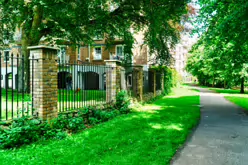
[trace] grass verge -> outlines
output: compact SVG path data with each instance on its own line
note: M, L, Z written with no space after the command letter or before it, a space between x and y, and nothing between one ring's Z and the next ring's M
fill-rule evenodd
M210 90L214 91L218 93L221 93L226 99L235 104L243 108L248 111L248 91L245 91L245 94L240 94L240 90L238 89L230 89L214 88L207 88Z
M246 97L232 96L225 96L226 99L243 108L248 111L248 94Z
M175 89L171 95L162 98L156 101L151 104L147 104L143 106L136 107L131 114L120 116L106 123L100 124L93 128L74 135L64 140L58 141L47 141L37 143L14 150L0 150L0 159L2 165L9 164L15 165L24 164L37 164L41 165L44 164L48 165L53 164L76 164L107 165L112 164L127 165L140 164L163 165L168 164L177 150L185 141L192 128L197 124L200 117L199 105L199 97L197 92L184 88Z

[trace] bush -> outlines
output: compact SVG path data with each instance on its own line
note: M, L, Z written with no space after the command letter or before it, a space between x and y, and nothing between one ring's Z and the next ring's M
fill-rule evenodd
M170 93L172 88L177 86L182 83L182 76L174 69L172 69L166 66L159 66L157 67L153 67L154 70L159 71L164 73L164 90L163 95L166 95Z
M56 119L52 120L51 123L52 128L56 129L60 129L61 130L75 133L76 132L85 128L84 121L83 117L82 116L74 117L70 117L63 115L59 115Z
M130 112L130 107L129 109L130 103L130 99L126 91L122 91L117 94L115 107L119 110L121 114L126 114Z
M0 132L0 147L2 148L6 148L17 147L24 144L28 144L37 141L39 138L39 132L41 132L39 128L40 121L35 119L30 120L26 117L24 117L13 121L12 125L7 129L1 129Z
M18 147L25 144L29 144L36 141L40 140L55 139L59 139L57 140L63 139L68 136L68 133L75 133L86 128L85 124L89 124L93 125L97 124L101 122L105 122L121 114L125 114L131 111L129 107L130 103L130 99L125 91L121 91L117 96L115 105L110 105L106 107L100 106L102 107L87 107L83 108L77 112L75 116L71 116L63 114L61 114L56 118L49 122L47 121L43 122L38 119L31 119L27 117L23 117L13 121L11 125L6 129L0 128L0 148L11 148Z

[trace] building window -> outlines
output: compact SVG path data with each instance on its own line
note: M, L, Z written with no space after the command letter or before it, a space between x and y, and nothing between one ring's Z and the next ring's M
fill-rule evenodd
M94 50L94 60L101 60L102 58L102 48L100 47L95 47Z
M78 54L77 59L80 60L81 60L81 48L82 47L78 46Z
M132 74L128 74L130 75L127 75L127 86L132 86Z
M4 51L4 62L9 62L9 57L10 51Z
M60 47L59 52L58 50L58 54L59 62L62 63L66 63L66 47Z
M121 45L117 45L116 48L116 56L121 57L125 56L124 55L124 47Z

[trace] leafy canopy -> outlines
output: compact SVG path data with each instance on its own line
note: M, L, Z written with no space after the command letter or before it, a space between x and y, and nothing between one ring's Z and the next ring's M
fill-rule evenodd
M248 73L247 67L248 63L248 20L247 22L248 14L248 1L244 0L199 0L199 4L201 7L200 13L196 23L197 26L196 31L202 34L201 38L192 50L188 61L187 68L191 73L198 77L200 82L212 82L216 81L223 84L225 80L234 84L244 84L244 78L247 77Z
M98 34L107 34L107 43L111 43L116 36L123 38L126 45L125 53L131 53L131 49L134 42L133 34L131 33L130 28L132 28L136 31L144 31L145 43L150 47L150 53L154 53L161 62L164 63L170 58L169 49L170 45L175 45L179 38L179 32L175 25L180 23L181 16L187 12L186 7L189 0L102 0L30 0L0 0L0 11L1 34L0 41L2 42L4 38L12 39L11 34L13 35L17 28L20 29L22 36L22 44L24 48L30 45L35 45L39 43L42 38L58 43L59 39L67 40L71 43L76 44L83 42L87 44L93 42L93 37Z

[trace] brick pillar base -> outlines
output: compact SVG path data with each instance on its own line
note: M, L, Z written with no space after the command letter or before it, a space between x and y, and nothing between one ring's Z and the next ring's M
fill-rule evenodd
M140 101L144 100L143 99L143 66L141 66L135 65L137 66L133 66L133 92L135 97Z
M161 77L161 90L163 94L164 91L164 72L162 70Z
M149 72L153 73L152 74L151 78L150 76L151 80L149 80L151 83L152 89L151 87L151 92L152 92L154 97L156 97L156 70L149 68Z
M118 68L117 67L118 63L120 63L120 61L116 60L105 60L107 66L109 67L107 72L106 75L106 102L109 103L113 102L112 103L116 101L116 97L118 90L120 87L120 85L117 86L117 84L121 84L118 82L121 81L116 79L119 78L120 78L120 72Z
M35 111L38 115L38 117L44 120L49 119L56 117L58 113L57 108L58 97L57 76L58 68L56 60L57 60L57 49L51 47L43 46L33 46L28 48L30 51L30 63L31 79L30 81L31 85L31 89L33 89L33 97L34 109Z

